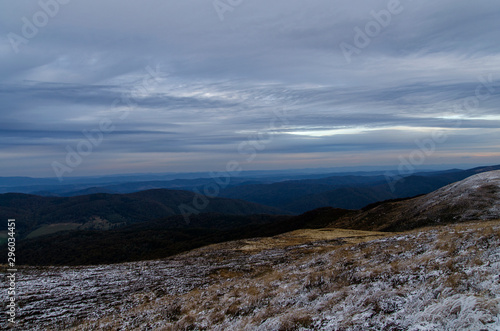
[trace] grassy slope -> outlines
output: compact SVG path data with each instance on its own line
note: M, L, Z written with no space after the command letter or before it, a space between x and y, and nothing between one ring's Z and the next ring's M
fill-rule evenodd
M191 329L230 330L347 330L463 330L492 330L500 328L500 281L500 221L488 221L426 228L395 234L326 231L327 235L303 230L275 238L275 245L266 240L244 240L205 247L153 265L142 263L118 265L111 269L107 267L72 269L72 282L86 281L91 277L103 280L115 273L120 276L124 271L140 273L136 281L141 284L140 290L122 290L120 300L100 304L110 311L97 318L71 321L71 311L55 320L41 316L37 321L43 325L65 327L73 326L75 330L117 329L124 328L132 330L152 329L173 330ZM66 269L52 268L42 272L56 283L62 281L58 275L69 273ZM66 307L71 293L55 298L55 305ZM158 277L162 271L182 269L177 275ZM26 279L40 279L35 269L28 269ZM158 278L159 283L149 283ZM101 296L107 296L105 288Z
M498 218L500 207L500 171L494 171L479 174L446 186L429 194L407 199L402 199L373 204L355 212L346 215L331 222L330 227L383 231L403 231L425 226L440 224L455 223L470 220L480 219L485 220Z
M42 236L53 234L58 232L76 230L80 225L81 224L73 223L54 223L56 224L44 225L28 234L27 239L30 239Z

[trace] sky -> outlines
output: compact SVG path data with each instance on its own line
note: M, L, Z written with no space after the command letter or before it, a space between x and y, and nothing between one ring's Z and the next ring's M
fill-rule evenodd
M237 165L244 170L257 170L375 166L403 169L440 165L475 165L500 164L500 42L500 2L496 0L400 0L272 0L143 0L62 0L16 1L0 0L0 176L64 177L129 173L224 171Z

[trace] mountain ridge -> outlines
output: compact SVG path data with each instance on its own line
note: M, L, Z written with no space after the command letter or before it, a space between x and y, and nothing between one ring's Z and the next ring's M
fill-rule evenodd
M402 231L424 226L444 224L474 220L488 220L500 218L500 170L475 174L461 181L450 184L428 194L401 201L393 201L377 204L370 208L355 212L332 222L328 227L334 227L381 231Z

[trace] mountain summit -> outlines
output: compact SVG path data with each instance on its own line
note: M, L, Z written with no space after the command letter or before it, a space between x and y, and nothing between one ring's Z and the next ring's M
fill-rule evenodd
M368 207L363 210L334 221L330 226L333 227L383 231L403 231L429 225L459 222L473 220L487 220L500 218L500 171L497 170L474 175L463 180L446 186L426 195L403 201L389 202L374 205L372 208Z
M422 197L416 199L417 204L415 211L428 217L441 216L445 213L453 217L454 220L464 221L469 220L499 219L500 215L500 170L475 175L459 182L448 185L434 192Z

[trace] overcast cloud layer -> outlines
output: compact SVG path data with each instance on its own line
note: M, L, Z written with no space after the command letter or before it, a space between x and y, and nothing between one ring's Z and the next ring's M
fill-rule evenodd
M229 161L238 161L245 170L374 165L386 165L393 168L405 160L418 164L500 164L500 42L500 2L495 0L385 1L211 0L169 1L91 0L0 1L0 176L55 176L54 166L67 177L119 173L224 170ZM78 157L67 157L72 151L79 152Z

